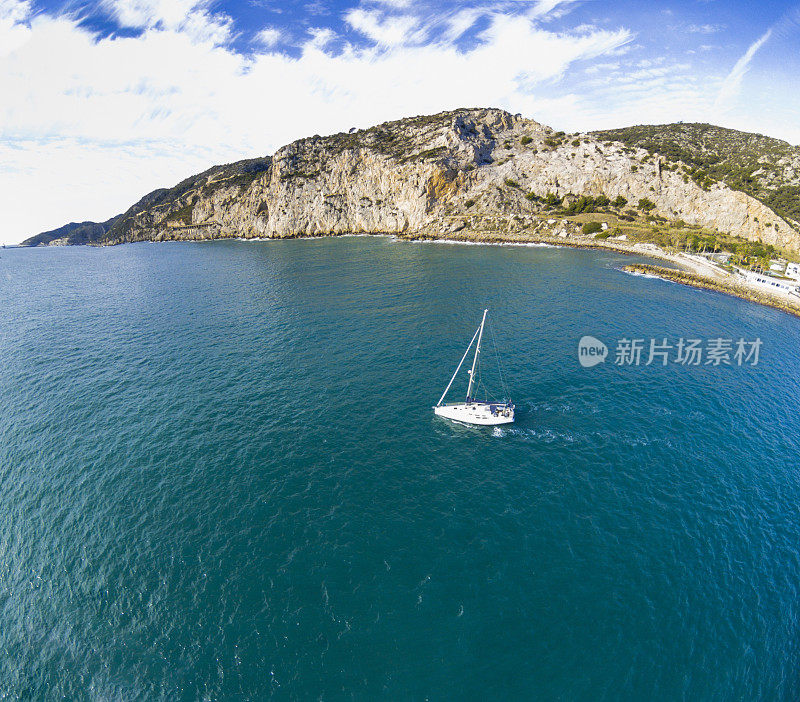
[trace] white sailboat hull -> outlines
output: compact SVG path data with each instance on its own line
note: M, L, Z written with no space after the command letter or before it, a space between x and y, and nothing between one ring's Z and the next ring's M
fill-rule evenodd
M514 423L514 406L510 404L478 402L451 404L434 406L434 414L451 420L474 425L498 425Z
M472 393L476 380L476 371L481 350L481 343L488 310L484 310L481 323L471 340L437 405L433 408L436 415L458 422L467 424L491 426L514 423L514 405L510 402L489 402L476 400ZM471 369L468 371L469 375L466 398L466 402L460 403L443 404L444 400L476 339L477 343Z

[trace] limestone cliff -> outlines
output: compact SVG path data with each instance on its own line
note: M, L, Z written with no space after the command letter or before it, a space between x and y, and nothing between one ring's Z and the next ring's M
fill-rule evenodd
M531 120L496 109L463 109L430 116L413 117L354 132L302 139L279 149L273 156L216 167L180 183L172 189L155 191L128 210L96 242L109 244L145 240L276 237L354 233L400 233L439 236L458 231L480 233L512 229L541 231L554 223L541 215L546 196L586 195L625 198L629 203L651 200L656 214L796 251L800 250L800 232L760 201L721 182L697 183L677 165L651 152L589 134L566 135Z

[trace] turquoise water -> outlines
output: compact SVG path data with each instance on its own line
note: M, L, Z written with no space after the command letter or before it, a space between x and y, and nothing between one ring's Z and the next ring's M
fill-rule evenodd
M797 700L800 696L800 472L798 468L800 319L732 298L620 272L624 258L606 253L547 248L475 247L350 238L334 240L144 244L107 248L3 250L0 264L0 693L12 698L125 699L325 699ZM487 306L519 420L504 431L463 427L433 417L432 409ZM761 359L756 367L579 367L575 348L584 333L611 342L621 337L761 337Z

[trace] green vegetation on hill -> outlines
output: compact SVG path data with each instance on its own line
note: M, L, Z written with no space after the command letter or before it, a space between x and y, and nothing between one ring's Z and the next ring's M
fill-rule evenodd
M647 125L595 132L593 136L604 141L617 141L629 148L641 148L652 154L660 154L667 162L667 168L677 171L707 189L716 181L720 181L761 201L782 217L800 222L800 149L780 140L757 134L752 134L706 124L679 124Z
M563 208L563 213L569 215L582 213L595 212L601 209L609 206L610 202L606 196L602 195L597 197L587 196L580 196L570 204Z
M769 244L719 232L711 229L689 224L679 219L672 220L650 213L649 200L645 199L639 202L638 210L622 210L626 199L619 198L610 203L604 195L599 197L566 195L561 202L552 195L549 215L542 211L541 217L555 216L576 223L584 235L595 234L594 239L604 239L624 235L627 241L654 244L668 251L683 251L693 253L732 253L731 262L744 267L768 269L771 259L780 256L796 261L796 255ZM535 198L543 204L548 198ZM609 227L603 231L602 222Z
M770 260L778 255L793 258L790 254L758 241L752 241L736 236L721 233L713 230L687 224L681 220L667 220L662 217L640 214L635 218L627 215L615 214L606 209L602 218L609 225L609 229L601 232L601 224L594 219L597 215L582 213L568 218L582 225L582 233L587 234L598 232L596 238L600 240L625 234L628 241L654 244L666 250L679 251L694 253L732 253L732 262L742 266L768 268Z

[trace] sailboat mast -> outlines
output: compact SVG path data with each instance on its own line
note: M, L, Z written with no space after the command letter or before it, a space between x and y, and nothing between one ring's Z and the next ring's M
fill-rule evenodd
M470 373L470 377L468 385L467 396L467 402L472 395L472 390L474 379L474 375L480 351L482 337L486 316L489 310L485 308L482 320L479 330L475 355Z
M474 334L471 341L467 348L452 377L440 399L438 403L437 402L437 407L441 405L445 398L456 377L474 342L479 333L480 329L478 329Z

